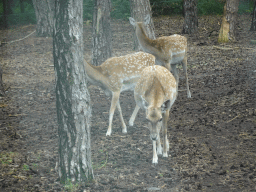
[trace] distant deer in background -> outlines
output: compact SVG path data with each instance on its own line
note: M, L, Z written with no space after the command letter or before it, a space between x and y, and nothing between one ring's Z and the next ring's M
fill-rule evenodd
M177 84L177 88L178 88L179 76L176 66L178 63L182 62L183 66L183 69L185 73L187 92L187 97L191 99L191 94L189 88L187 70L187 38L183 36L175 34L176 35L166 36L160 37L156 39L152 39L148 38L145 32L145 26L149 24L150 22L150 15L147 15L144 20L144 22L137 22L131 17L129 18L130 22L135 28L135 32L139 42L143 50L144 51L148 53L153 54L156 58L156 64L159 65L166 67L168 70L172 69L172 72L176 80Z
M115 109L118 108L122 125L122 132L127 133L126 125L123 119L121 108L119 100L120 93L127 90L133 90L137 82L140 77L142 70L146 67L155 65L155 57L150 54L142 52L136 52L138 53L131 54L124 56L118 57L114 57L107 59L104 63L99 66L95 66L90 64L85 61L85 69L87 76L88 81L92 84L100 87L104 91L107 96L112 96L111 105L109 115L109 124L106 136L110 136L112 132L112 122Z
M146 118L149 122L148 124L150 132L150 137L153 143L153 158L152 163L157 165L158 161L158 155L163 155L163 157L168 157L167 151L169 151L169 143L167 137L167 123L169 116L169 112L172 106L176 99L177 95L177 84L175 79L171 72L164 67L158 65L154 65L145 68L142 72L140 77L134 90L134 95L136 103L135 109L131 117L129 123L132 127L139 108L146 110ZM161 126L163 131L164 137L163 150L161 146L160 136L160 132ZM157 152L155 151L157 146Z

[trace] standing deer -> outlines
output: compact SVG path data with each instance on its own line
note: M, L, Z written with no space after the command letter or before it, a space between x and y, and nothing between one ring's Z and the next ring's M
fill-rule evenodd
M185 73L187 92L187 97L191 99L191 94L189 88L187 72L187 38L183 36L175 34L176 35L166 36L160 37L156 39L152 39L148 38L145 32L145 26L149 24L150 24L150 15L147 15L144 20L144 22L137 22L131 17L129 18L130 22L135 28L135 32L138 39L139 43L144 51L148 53L153 54L156 58L156 64L159 65L166 67L169 71L171 69L176 80L177 84L177 88L178 88L179 76L176 66L178 63L182 62L183 66L183 69Z
M126 125L123 119L121 108L119 100L120 92L128 90L133 90L140 76L142 71L145 67L155 65L155 57L150 54L142 52L137 52L137 53L119 57L114 57L107 59L104 63L99 66L94 66L90 64L85 61L85 69L87 76L88 81L92 84L100 87L104 91L107 96L112 96L111 105L109 115L109 124L106 136L110 136L112 132L112 122L115 109L118 108L122 125L122 132L127 133Z
M136 103L135 109L131 117L129 123L132 127L139 108L146 109L146 118L149 122L148 125L150 132L150 137L153 142L153 158L152 163L157 165L158 161L158 155L162 154L164 157L168 157L167 151L169 151L169 143L167 137L167 123L169 116L169 112L177 96L177 90L176 81L173 75L164 67L158 65L154 65L145 68L142 72L140 77L134 90L134 95ZM160 136L160 132L161 126L163 131L164 137L163 150L161 146ZM155 150L157 146L157 151Z

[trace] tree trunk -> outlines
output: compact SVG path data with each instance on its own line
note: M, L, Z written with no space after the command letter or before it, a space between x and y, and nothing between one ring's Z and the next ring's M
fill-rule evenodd
M150 15L151 17L152 18L152 14L151 10L150 1L148 0L130 0L131 18L132 16L135 20L136 21L140 21L142 22L147 15ZM154 26L153 20L151 19L151 24L145 27L146 33L147 36L151 39L155 39ZM137 37L135 33L135 31L133 28L134 32L133 34L134 44L134 49L137 50L141 50L141 48L137 39Z
M54 4L55 0L33 0L33 4L36 16L37 22L37 28L36 26L37 35L43 37L52 37L53 29L54 8Z
M95 0L95 3L93 17L93 31L92 42L93 46L92 51L92 63L97 66L101 64L107 59L112 56L112 35L110 23L111 19L110 20L111 0Z
M223 43L236 40L236 35L237 19L237 15L239 3L239 0L227 0L225 5L224 6L223 16L222 21L221 27L218 40L219 43Z
M250 31L256 31L256 0L254 3L254 7L252 17L252 21Z
M198 26L197 8L197 0L184 0L183 5L184 17L184 21L182 33L187 34L192 34L197 32Z
M25 0L21 0L19 1L20 3L20 7L21 13L24 13L24 5L23 1Z
M73 182L90 181L93 177L93 173L91 161L90 132L90 121L91 113L90 98L86 83L85 71L83 57L83 4L83 0L56 0L56 16L53 34L53 47L54 65L56 77L56 102L58 126L59 146L59 158L57 166L59 174L60 180L63 183L69 179Z
M8 21L7 16L8 18L7 14L8 16L7 5L7 0L3 0L3 7L4 15L3 16L4 28L8 28Z

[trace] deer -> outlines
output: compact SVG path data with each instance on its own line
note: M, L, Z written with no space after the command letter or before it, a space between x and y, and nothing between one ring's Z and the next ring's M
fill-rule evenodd
M187 38L183 36L176 34L169 36L163 36L156 39L151 39L147 37L145 30L145 26L149 25L150 23L150 15L148 15L144 18L144 22L136 22L134 18L130 17L129 20L131 25L134 26L136 35L139 43L143 51L151 54L155 56L156 58L156 65L160 65L165 67L169 70L171 69L172 72L176 80L177 84L177 88L178 88L179 76L178 71L176 67L176 65L182 62L183 66L183 70L185 74L187 93L187 97L191 99L191 93L189 89L188 77L187 72Z
M93 85L99 86L103 90L107 96L112 96L111 104L109 114L109 124L106 136L110 136L112 132L112 125L113 117L116 107L118 109L122 126L122 133L127 133L127 128L123 118L122 112L119 100L120 93L124 91L131 90L133 91L136 84L140 76L142 71L146 67L155 65L155 58L153 55L143 52L139 52L118 57L112 57L108 59L99 66L95 66L85 61L85 69L87 78L89 82Z
M177 95L177 84L176 80L170 71L165 68L164 66L155 65L144 68L134 90L134 97L136 102L136 106L134 111L129 121L130 126L133 126L134 121L137 114L140 108L146 110L146 118L148 121L148 127L150 131L150 137L152 141L153 145L153 156L152 163L157 165L158 161L158 155L162 155L164 157L168 157L169 146L169 142L167 138L167 122L169 117L169 113L172 106L176 99ZM162 126L163 136L164 141L163 143L163 147L162 149L160 138L160 132Z

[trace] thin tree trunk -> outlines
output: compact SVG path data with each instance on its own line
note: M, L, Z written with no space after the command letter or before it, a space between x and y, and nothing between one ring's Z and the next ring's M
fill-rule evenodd
M256 0L254 3L254 7L252 15L252 21L250 31L256 31Z
M38 36L47 37L52 37L53 29L54 8L54 4L55 0L33 0L33 4L36 16L37 22L36 30Z
M60 180L63 184L69 178L72 182L89 181L93 178L93 173L91 161L90 130L90 119L91 115L90 96L86 84L86 80L83 56L83 0L56 0L56 14L55 25L53 33L53 47L54 65L56 77L56 102L58 126L59 146L59 157L57 166L59 174Z
M239 3L239 0L227 0L225 6L224 4L224 9L222 21L221 27L218 40L219 43L223 43L236 40L236 35L237 19L237 15Z
M24 13L24 5L23 1L25 0L21 0L19 1L20 3L20 7L21 13Z
M92 51L92 63L97 66L101 64L107 59L112 56L112 35L110 23L111 21L110 16L111 4L111 0L95 0L95 3L93 17L93 31L92 42L93 46Z
M198 28L198 24L197 9L197 0L184 0L183 5L184 17L184 21L182 33L187 34L192 34L197 32Z
M7 20L8 16L8 13L7 0L3 0L3 7L4 15L3 16L4 28L8 28L8 18Z
M136 20L134 21L139 21L143 22L145 17L148 15L152 18L152 14L150 2L149 0L130 0L131 17L132 17ZM155 39L154 26L153 20L151 19L151 24L145 27L146 33L147 36L151 39ZM134 30L133 36L134 44L134 49L137 50L141 50L141 48L137 39L137 37Z

